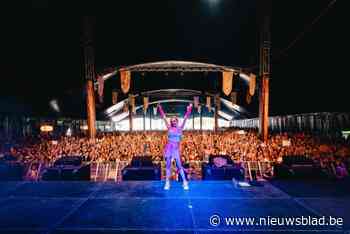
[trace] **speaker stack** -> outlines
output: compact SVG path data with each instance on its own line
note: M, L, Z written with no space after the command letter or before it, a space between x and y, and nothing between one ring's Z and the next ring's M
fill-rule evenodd
M52 167L45 169L42 176L42 180L62 180L79 181L90 180L90 164L83 164L83 162L82 157L78 156L66 156L61 158L56 161L55 162Z
M24 171L24 166L21 164L17 162L1 161L0 162L0 180L3 181L18 181L23 179Z
M146 156L138 156L133 158L131 162L131 163L122 170L122 179L125 180L160 180L161 178L161 170L160 165L154 165L152 161L152 157Z

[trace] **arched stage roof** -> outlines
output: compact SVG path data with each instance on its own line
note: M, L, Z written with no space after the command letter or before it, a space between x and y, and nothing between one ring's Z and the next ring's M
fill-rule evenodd
M126 70L132 72L181 72L185 73L190 72L223 72L228 71L233 72L235 76L239 78L248 86L252 75L241 68L237 67L218 65L214 64L188 61L169 60L169 61L152 62L114 68L99 74L105 81L118 74L118 72ZM158 103L193 102L193 96L202 96L211 95L211 94L196 90L188 89L161 89L159 90L154 90L137 93L133 93L136 98L140 96L146 96L150 97L150 101L149 105L153 105ZM234 105L229 101L224 98L221 98L221 103L223 104L224 108L218 112L220 117L231 121L234 118L248 118L252 115L239 105ZM104 111L103 117L109 119L113 119L113 121L119 121L127 117L128 113L122 111L124 104L128 102L127 98L111 106ZM136 110L142 109L142 102L136 103Z
M191 96L202 95L202 92L197 90L187 89L163 89L159 90L154 90L142 92L141 91L141 95L151 97L167 97L171 98L178 97Z
M138 71L138 72L147 71L160 71L164 72L168 71L181 72L181 71L186 72L201 72L205 71L212 72L233 71L239 73L241 69L232 67L212 64L207 63L193 62L189 61L185 61L169 60L171 61L166 61L146 63L129 66L124 67L119 69L123 70Z
M102 76L104 80L106 80L115 75L120 71L124 70L128 70L132 72L215 72L232 71L246 82L248 83L250 79L250 75L241 68L229 66L218 65L214 64L197 62L188 61L168 60L170 61L165 61L145 63L127 66L111 69L107 72L102 72Z

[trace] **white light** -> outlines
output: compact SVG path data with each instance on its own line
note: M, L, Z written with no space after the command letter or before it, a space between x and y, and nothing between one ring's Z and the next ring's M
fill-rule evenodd
M129 115L129 112L122 112L122 113L112 117L111 120L114 122L118 122L125 118Z
M232 111L242 112L246 112L243 108L235 104L232 104L231 101L229 101L223 98L221 98L221 102L228 108Z
M88 126L86 125L81 125L80 128L82 130L88 130Z
M207 12L211 15L216 15L220 12L219 10L220 0L205 0L205 4L207 5L209 11Z
M43 132L52 132L53 130L53 126L51 125L43 125L40 127L40 131Z
M228 120L232 120L234 118L232 116L220 110L218 112L219 115Z
M163 120L160 118L154 118L150 119L149 117L145 117L145 121L142 117L134 116L132 122L133 120L133 130L139 131L140 130L167 130ZM129 131L129 119L127 118L129 114L128 112L122 112L110 118L110 120L114 122L114 126L113 129L119 131ZM191 118L188 119L184 127L185 130L200 129L200 118L195 116L195 119ZM214 130L214 117L202 117L202 130ZM224 128L229 127L230 122L225 119L220 117L218 120L218 128ZM180 124L183 120L182 117L178 118ZM105 128L108 129L108 127Z
M113 112L117 112L122 109L124 105L124 101L120 101L122 102L119 102L116 104L108 108L105 112L105 114L109 115L113 113Z
M218 4L219 0L207 0L209 4L213 5L214 4Z
M243 73L239 73L239 75L245 82L249 83L250 77L251 76L246 75L248 74Z
M55 99L54 99L49 102L50 106L54 111L59 112L60 112L60 109L58 105L58 101Z
M72 132L71 128L68 128L66 132L66 136L72 136Z
M229 127L229 121L225 120L221 118L219 118L218 121L218 127L222 128Z
M252 186L248 183L243 181L239 181L241 182L238 182L238 185L241 187L248 187Z

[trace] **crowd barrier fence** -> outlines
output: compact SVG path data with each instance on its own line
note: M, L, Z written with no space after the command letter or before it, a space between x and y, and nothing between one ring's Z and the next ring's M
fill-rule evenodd
M118 182L122 181L122 171L131 161L123 161L117 160L112 162L88 162L90 165L90 180L93 181L105 182L110 181ZM258 179L262 178L266 171L270 169L272 164L271 162L261 161L243 161L242 164L245 170L245 178L252 180L256 176L257 180ZM33 181L40 181L46 168L52 167L52 163L43 163L33 162L31 163L24 164L25 171L24 176L24 180ZM201 180L201 169L201 165L205 162L203 161L194 160L188 162L189 168L187 169L189 180ZM172 169L172 179L177 180L179 174L174 162ZM156 163L160 163L162 172L161 174L162 179L165 179L165 161L154 162Z

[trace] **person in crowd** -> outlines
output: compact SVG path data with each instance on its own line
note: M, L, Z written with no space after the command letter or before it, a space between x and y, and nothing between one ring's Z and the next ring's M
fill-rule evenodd
M18 157L18 152L16 148L15 147L11 147L8 153L7 154L3 154L5 155L0 159L3 161L7 161L11 162L13 161L17 161Z
M39 164L37 163L33 163L28 170L27 175L27 180L35 181L38 180L39 174Z
M296 156L304 155L316 162L324 173L330 178L338 176L347 177L346 170L348 173L350 168L350 142L335 138L326 138L315 135L290 133L272 134L267 142L263 144L262 143L257 132L253 131L247 131L243 134L235 129L227 129L229 130L215 132L211 131L181 131L181 147L178 148L182 162L186 162L192 165L201 160L208 161L208 155L217 155L224 152L235 162L252 161L257 161L269 163L277 163L285 156L298 157ZM127 132L99 133L96 140L91 140L86 137L79 135L68 137L64 135L57 138L53 141L51 137L45 136L35 136L16 142L10 143L17 146L8 153L3 146L2 150L4 157L19 161L25 164L38 163L51 163L63 156L71 155L84 156L88 162L108 162L123 161L130 162L133 157L146 154L152 156L153 160L159 162L164 160L164 153L167 145L167 132L161 131L148 131L144 132ZM192 167L199 171L201 167ZM291 143L285 145L285 140ZM196 175L201 172L196 171ZM346 171L343 169L345 165Z
M273 178L274 177L274 173L273 166L274 165L268 164L267 168L264 173L263 176L264 179L269 180Z
M349 174L345 165L342 161L338 159L337 161L336 159L335 166L336 178L339 179L343 179L347 177L348 177Z

